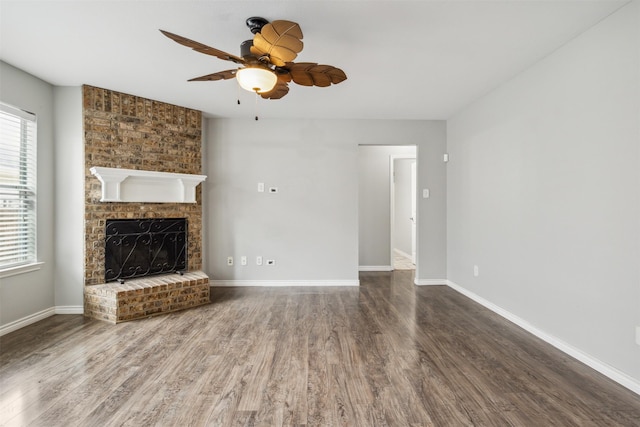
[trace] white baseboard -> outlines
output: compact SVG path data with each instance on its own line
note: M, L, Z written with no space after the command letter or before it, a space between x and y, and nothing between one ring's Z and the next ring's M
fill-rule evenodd
M0 337L22 328L56 314L83 314L84 310L83 306L56 306L41 311L22 318L4 325L0 326Z
M84 314L84 307L82 306L56 306L55 309L55 314Z
M210 286L213 287L310 287L315 286L328 287L359 286L359 280L210 280Z
M447 279L417 279L417 277L414 281L414 284L420 286L424 286L443 285L448 285L448 282L449 283Z
M520 327L558 349L604 375L637 394L640 395L640 381L633 378L611 366L595 358L551 335L539 329L523 319L464 288L451 281L447 281L448 286L471 299L504 318Z
M393 271L393 267L389 265L384 265L382 266L359 266L359 271L367 272L374 271L372 272L379 271L386 272Z
M9 333L54 315L55 313L55 307L49 308L14 321L0 327L0 336L2 336Z

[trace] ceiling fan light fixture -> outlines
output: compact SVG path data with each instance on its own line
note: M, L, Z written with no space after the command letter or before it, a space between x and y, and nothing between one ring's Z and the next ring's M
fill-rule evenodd
M347 79L346 74L340 69L330 65L309 62L297 63L292 62L303 49L302 34L299 24L286 20L277 20L270 22L263 18L251 17L246 22L254 35L253 39L244 41L241 45L241 56L237 56L169 32L161 30L162 34L179 44L201 53L213 56L225 61L235 62L239 67L213 73L190 79L188 81L216 81L237 78L239 86L248 91L256 93L264 99L280 99L289 93L288 84L292 82L299 85L324 87L337 84Z
M258 67L246 67L238 70L236 76L239 85L244 89L251 92L263 93L271 91L275 86L277 82L277 77L274 72L266 68Z

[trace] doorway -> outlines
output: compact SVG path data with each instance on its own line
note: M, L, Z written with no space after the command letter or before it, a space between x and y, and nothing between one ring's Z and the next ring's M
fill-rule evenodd
M416 187L417 167L415 155L411 156L403 155L391 155L390 160L390 188L391 192L390 203L390 226L391 234L390 238L392 259L391 264L394 270L415 270L416 256L416 231L417 223L416 200Z
M416 189L410 187L411 181L415 184L418 166L412 166L416 170L412 173L411 161L416 165L417 149L415 145L401 146L379 145L360 145L359 151L359 271L394 271L394 258L397 252L393 250L397 248L407 255L407 268L416 269L414 261L418 259L419 245L416 241L412 230L417 227L417 215L415 203L397 210L394 201L396 195L401 196L407 201L415 200ZM396 160L399 161L397 175L408 187L398 187L398 192L393 178ZM404 250L398 244L396 235L405 237L408 241L403 244ZM402 228L402 232L394 226L397 218L399 225L410 226L409 230Z

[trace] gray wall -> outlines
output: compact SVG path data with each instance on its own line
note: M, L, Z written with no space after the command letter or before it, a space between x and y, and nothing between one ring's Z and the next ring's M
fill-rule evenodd
M438 197L419 202L424 218L419 224L421 256L421 277L428 279L444 278L446 269L446 173L442 159L446 144L444 122L344 120L263 120L256 122L249 117L245 119L207 119L205 173L209 176L204 185L205 270L216 280L253 281L275 280L310 281L358 281L358 145L414 144L418 146L419 160L426 168L420 170L419 186L431 186ZM276 260L276 267L255 266L256 255ZM279 194L257 193L257 182L264 182L266 187L278 187ZM238 260L243 254L249 258L249 266L241 266ZM226 256L234 256L236 263L231 267L226 265Z
M635 343L635 329L640 323L640 41L640 16L638 2L634 2L578 37L523 73L455 116L448 123L448 147L451 157L448 167L448 276L450 280L526 321L543 332L640 381L640 346ZM473 277L473 265L479 266L479 277Z
M55 127L55 228L56 232L55 247L56 268L55 273L55 303L57 312L83 312L84 256L84 157L83 136L82 87L54 87Z
M37 114L37 159L38 163L37 176L38 191L37 200L37 219L38 235L37 246L38 260L44 263L39 270L0 279L0 327L29 316L54 307L54 253L53 249L54 235L54 183L53 96L53 89L51 85L10 65L0 61L0 101Z

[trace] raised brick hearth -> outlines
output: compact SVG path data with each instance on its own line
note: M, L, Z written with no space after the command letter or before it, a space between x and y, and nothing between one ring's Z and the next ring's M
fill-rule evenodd
M171 312L193 307L209 303L210 288L208 275L200 271L181 274L169 274L153 276L130 280L122 284L115 282L85 287L85 305L84 310L85 316L114 323L118 323Z

